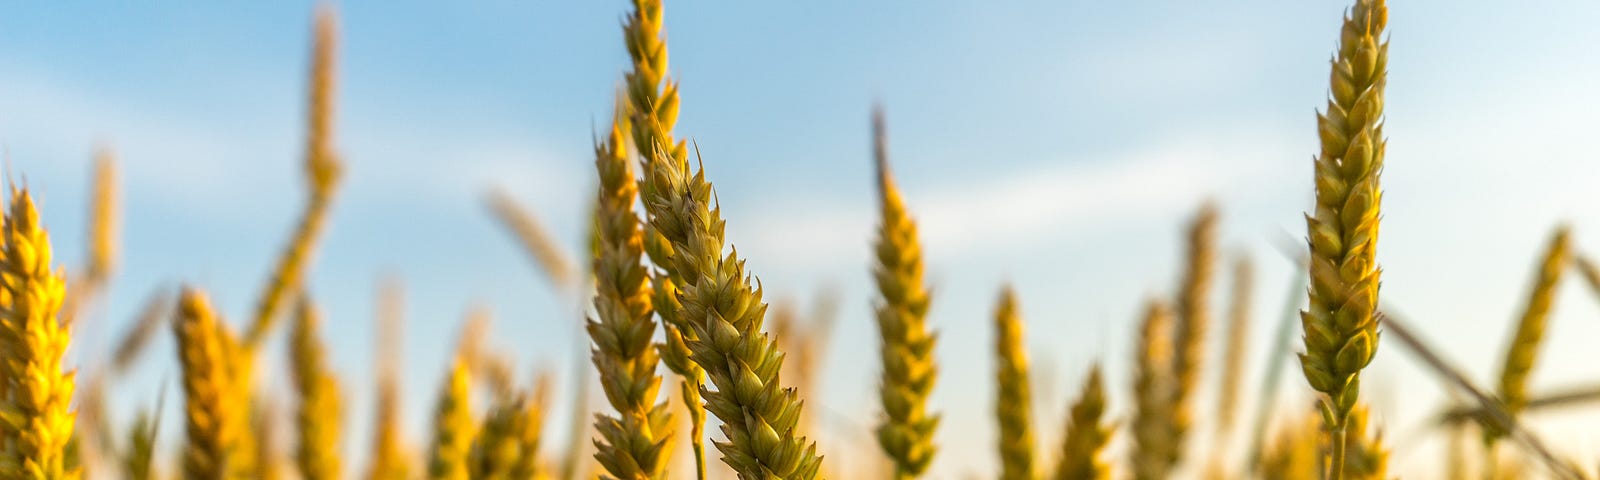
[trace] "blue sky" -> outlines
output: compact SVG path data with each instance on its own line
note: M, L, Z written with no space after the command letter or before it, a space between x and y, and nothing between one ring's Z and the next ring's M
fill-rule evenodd
M945 415L936 478L988 475L993 470L990 311L1000 283L1013 282L1020 292L1039 383L1040 450L1053 451L1061 411L1092 360L1108 364L1116 415L1124 415L1133 322L1144 298L1173 292L1182 224L1204 198L1215 198L1224 210L1224 248L1253 256L1259 269L1252 365L1258 371L1291 271L1271 245L1284 234L1299 238L1315 146L1313 112L1325 99L1327 68L1344 2L907 2L824 0L798 3L674 2L665 13L673 73L683 84L679 136L697 141L728 218L728 234L775 300L807 301L819 289L837 288L844 305L825 386L807 401L836 419L817 434L834 463L860 466L873 450L864 427L874 422L875 349L867 255L874 219L866 114L875 100L887 107L895 169L925 236L944 374L934 400ZM555 293L481 208L480 195L494 185L514 192L576 250L592 183L590 142L627 64L619 29L626 2L506 2L456 4L351 2L343 5L338 140L349 170L309 284L326 308L332 357L353 400L351 458L364 458L375 284L386 271L403 276L408 293L406 408L417 443L460 318L474 304L493 308L496 347L516 354L524 373L544 364L565 375L575 356L576 302ZM206 287L230 317L243 317L302 204L299 170L310 2L249 5L107 4L13 4L0 15L0 139L11 167L36 190L64 266L80 264L90 152L97 143L115 147L125 176L125 261L101 318L85 327L75 354L97 360L152 288L188 283ZM1399 305L1449 356L1488 383L1550 227L1568 220L1580 252L1600 246L1593 135L1600 110L1598 4L1558 0L1520 9L1489 2L1406 1L1392 6L1385 214L1380 251L1386 300ZM1417 431L1420 420L1445 400L1435 382L1394 345L1384 345L1366 385L1397 442L1396 465L1409 475L1427 472L1439 456ZM1562 289L1534 389L1581 383L1600 374L1584 339L1600 334L1595 299L1574 277ZM134 376L116 386L119 414L154 402L161 382L177 374L170 340L162 336ZM1600 445L1564 416L1534 416L1535 427L1577 454Z

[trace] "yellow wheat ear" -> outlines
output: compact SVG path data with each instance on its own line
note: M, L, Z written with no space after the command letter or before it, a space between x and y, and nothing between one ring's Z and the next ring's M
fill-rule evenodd
M1300 356L1304 374L1313 389L1324 394L1323 415L1332 437L1329 466L1344 463L1346 422L1359 397L1359 372L1373 360L1378 344L1376 310L1378 304L1380 277L1376 256L1381 198L1380 177L1384 162L1383 108L1388 43L1380 38L1388 20L1385 0L1357 0L1342 24L1338 51L1331 63L1331 94L1325 111L1316 117L1322 149L1314 159L1316 207L1306 218L1310 252L1308 308L1302 313L1305 353ZM1329 479L1339 480L1344 470L1330 467Z
M0 269L5 281L0 282L0 349L0 409L0 464L0 472L5 478L76 479L83 474L68 450L74 434L75 415L70 406L75 384L75 372L65 369L63 361L70 338L69 328L57 318L67 290L61 270L52 265L52 251L48 234L43 227L29 191L12 189L9 209L1 226Z
M339 451L342 404L337 380L327 368L325 348L318 336L320 316L311 301L302 293L296 313L290 341L293 379L299 396L297 416L298 430L298 443L295 458L302 478L306 480L337 480L341 473L341 455Z
M1069 410L1069 421L1062 445L1060 461L1052 478L1056 480L1109 480L1111 468L1104 457L1104 453L1114 431L1112 426L1103 423L1107 403L1100 364L1096 363L1091 369L1078 399Z
M996 411L999 427L999 451L1001 459L1001 473L999 478L1003 480L1030 480L1034 479L1034 438L1032 427L1030 380L1028 376L1028 361L1023 341L1023 326L1014 290L1008 285L1003 288L994 315L996 331L997 392Z
M181 295L173 330L178 342L179 361L182 368L186 435L182 467L185 478L222 479L245 479L255 475L256 452L248 437L251 433L249 398L240 398L240 390L236 387L235 370L229 350L234 348L232 335L215 315L208 298L200 291L186 288Z
M454 360L442 389L435 412L432 445L429 452L427 478L431 480L465 480L469 478L468 459L473 441L476 434L471 406L469 373L467 361L459 356Z
M1559 283L1571 260L1570 229L1560 225L1552 234L1547 247L1540 260L1526 304L1517 324L1514 336L1506 351L1499 379L1499 396L1508 414L1515 416L1526 406L1528 399L1527 382L1535 362ZM1506 433L1493 427L1490 422L1484 422L1485 440L1491 444Z

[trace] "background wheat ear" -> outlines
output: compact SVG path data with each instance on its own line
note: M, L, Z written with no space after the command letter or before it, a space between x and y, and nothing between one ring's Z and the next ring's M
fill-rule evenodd
M1565 226L1558 226L1551 235L1548 245L1539 262L1525 306L1516 325L1515 333L1507 349L1501 368L1498 394L1508 414L1515 416L1524 409L1528 401L1527 383L1543 338L1550 311L1561 279L1570 262L1570 229ZM1485 441L1491 444L1506 433L1493 427L1492 423L1485 422Z
M1052 478L1056 480L1108 480L1111 476L1111 467L1104 457L1106 448L1114 432L1114 427L1104 424L1104 419L1107 402L1100 364L1096 363L1091 367L1078 398L1069 410L1065 436L1062 442L1061 457Z
M1193 423L1194 393L1198 388L1199 380L1211 316L1209 300L1216 260L1215 241L1219 213L1215 205L1209 202L1203 205L1186 229L1185 264L1174 305L1172 372L1175 380L1170 391L1172 398L1170 402L1171 415L1168 424L1168 438L1175 444L1172 448L1169 469L1180 463L1185 452L1186 439Z
M400 388L404 319L404 294L401 282L395 278L388 278L380 283L377 296L377 354L375 359L377 386L371 445L371 464L365 477L368 480L404 480L410 478L412 464L406 451L401 417L401 399Z
M1383 100L1387 71L1387 41L1380 38L1388 20L1385 0L1357 0L1343 21L1338 51L1331 62L1330 97L1326 110L1316 118L1322 147L1314 162L1316 207L1306 218L1310 251L1310 275L1309 304L1302 317L1306 353L1300 356L1304 374L1313 389L1325 395L1324 417L1333 438L1329 465L1343 465L1345 424L1359 397L1359 374L1373 359L1378 345L1376 314L1380 273L1376 259L1381 197L1379 178L1382 171L1386 141L1383 134ZM1330 479L1339 480L1344 470L1330 467Z
M233 348L231 334L215 315L208 298L203 292L185 287L180 297L173 332L177 339L179 362L182 370L186 439L182 454L182 470L184 478L207 479L243 479L255 475L255 447L245 439L251 431L248 399L239 398L240 390L234 386L236 373L227 350Z
M310 299L303 292L296 309L290 344L291 370L299 401L296 416L298 438L295 454L296 465L303 480L337 480L341 474L340 432L343 410L338 381L326 365L325 350L318 333L321 317Z
M996 413L999 428L1000 478L1004 480L1034 480L1034 437L1032 427L1030 380L1028 374L1028 362L1024 344L1023 326L1014 290L1008 285L1002 288L994 315L996 331L997 392Z
M923 258L917 229L893 180L888 162L886 125L882 108L873 111L872 121L880 210L880 225L874 245L873 274L877 284L876 317L880 336L881 362L880 397L885 416L876 433L880 446L893 461L897 479L917 478L926 471L935 454L934 435L941 416L928 411L928 400L937 378L938 369L934 354L936 339L926 320L931 296L923 283Z
M1172 337L1173 320L1170 308L1159 300L1152 300L1147 303L1140 325L1140 334L1135 347L1133 393L1135 409L1130 426L1133 442L1130 459L1133 477L1137 480L1157 480L1167 478L1177 457L1177 444L1171 436L1174 413L1170 391L1174 388L1175 377L1172 371L1173 342Z
M434 416L433 438L428 457L427 478L431 480L465 480L469 478L468 458L476 432L471 406L469 369L466 359L462 358L463 353L459 352L452 364L440 392Z

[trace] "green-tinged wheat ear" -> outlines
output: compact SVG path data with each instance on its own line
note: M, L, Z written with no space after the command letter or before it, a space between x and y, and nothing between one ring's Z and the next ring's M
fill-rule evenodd
M667 148L669 158L686 158L686 150L683 143L675 139L672 132L678 113L679 103L677 83L667 78L667 47L663 34L663 6L661 0L633 0L633 8L623 25L625 44L631 60L631 67L624 78L629 116L649 119L630 122L632 141L646 162L645 175L649 174L648 166L656 148ZM675 245L651 224L644 226L645 251L658 270L652 273L653 307L662 320L666 340L657 347L664 364L681 377L680 392L689 413L691 445L695 459L697 479L706 479L705 452L703 447L705 412L699 390L706 379L704 370L690 359L689 344L696 332L675 314L680 308L677 298L685 283L685 277L675 270ZM649 181L640 185L641 200L648 206L649 199L661 194L649 191ZM655 215L647 208L647 215Z
M1320 464L1321 458L1322 422L1314 415L1300 415L1281 426L1271 442L1266 442L1264 450L1259 459L1260 463L1256 468L1262 480L1320 480L1324 473Z
M1215 242L1218 214L1214 205L1206 203L1187 228L1185 250L1186 262L1179 286L1177 298L1174 304L1175 321L1173 329L1173 371L1176 381L1172 393L1171 439L1175 443L1173 464L1180 462L1187 436L1193 422L1194 398L1198 385L1210 321L1210 296L1213 272L1216 261Z
M659 357L651 343L657 327L651 302L651 285L643 261L644 254L643 233L634 207L637 200L636 180L627 150L628 116L625 106L620 107L609 134L595 149L599 186L594 220L597 227L598 245L592 268L596 278L595 315L586 326L593 345L591 360L599 373L602 389L616 415L598 415L594 426L600 436L595 457L611 476L624 479L662 479L667 475L672 445L672 419L667 403L656 401L662 379L656 373Z
M1387 472L1388 452L1384 445L1381 431L1373 431L1369 434L1369 412L1367 407L1359 406L1352 410L1346 425L1347 433L1345 438L1346 446L1346 455L1344 465L1344 478L1351 480L1384 480L1389 478Z
M290 341L293 380L297 390L299 403L296 418L298 434L295 458L302 479L309 480L336 480L341 476L340 429L343 408L338 383L326 364L324 347L318 335L320 316L308 298L302 295L296 313Z
M473 441L468 461L469 469L469 477L475 480L510 480L515 466L524 455L520 441L523 424L528 421L526 399L519 395L514 395L508 398L497 399L483 421L478 433Z
M28 479L75 479L81 477L82 471L71 458L68 446L74 435L75 416L71 406L76 374L64 368L63 361L70 338L69 328L57 317L67 290L62 272L52 264L52 251L48 234L43 227L29 192L13 188L0 239L0 270L4 279L0 286L0 371L0 380L5 382L0 399L0 446L0 472L5 478Z
M934 434L941 416L928 410L928 399L936 382L938 368L933 353L937 337L925 321L931 297L923 282L924 268L918 231L893 180L888 164L885 121L881 110L875 110L873 117L874 150L880 206L880 225L874 247L873 271L879 295L875 306L881 349L880 400L886 416L876 431L879 444L895 464L896 478L905 479L916 478L926 471L935 453Z
M182 478L194 480L229 480L253 478L255 473L255 452L253 444L245 439L251 434L249 400L239 398L228 350L234 348L232 335L214 314L208 298L200 291L187 288L182 292L178 305L178 315L173 327L178 344L179 362L182 368L186 439L182 459Z
M511 470L511 478L521 480L542 479L544 474L540 458L540 451L545 414L549 403L551 376L545 373L540 373L535 380L533 391L522 412L523 417L518 423L518 429L514 432L521 453L514 463Z
M369 480L409 480L412 464L402 434L400 383L401 355L403 327L403 292L399 280L391 279L380 284L377 308L379 313L376 319L378 336L377 343L377 397L374 415L374 430L371 445L371 462L365 478Z
M1133 436L1131 463L1134 478L1138 480L1155 480L1167 478L1177 457L1177 445L1171 436L1174 415L1170 391L1174 388L1175 378L1172 371L1173 342L1172 337L1173 320L1171 310L1162 302L1153 300L1147 305L1140 327L1140 335L1135 348L1134 396L1135 410L1130 428Z
M1113 433L1113 427L1104 423L1105 412L1107 403L1100 364L1096 363L1091 369L1077 401L1070 408L1059 460L1052 478L1056 480L1106 480L1110 478L1111 467L1103 455Z
M1346 419L1359 398L1359 374L1373 359L1378 343L1376 312L1380 272L1376 260L1381 194L1379 176L1383 169L1385 141L1382 130L1383 96L1386 79L1387 42L1380 38L1388 20L1385 0L1357 0L1343 22L1338 51L1331 62L1331 94L1325 111L1316 117L1322 150L1314 159L1316 204L1314 212L1306 216L1310 253L1309 306L1301 315L1306 352L1300 356L1304 374L1313 389L1326 395L1323 404L1325 422L1334 437L1330 466L1341 464L1344 451L1342 438ZM1343 471L1332 467L1329 477L1338 480Z
M276 323L289 293L298 290L324 225L343 170L343 165L333 145L334 59L337 40L337 15L330 6L319 9L315 20L311 70L305 169L309 198L289 243L279 256L270 277L259 297L243 342L249 351L256 349Z
M475 435L475 428L471 406L469 368L460 352L453 362L441 391L435 411L432 442L429 453L427 478L431 480L464 480L469 478L468 458Z
M124 477L131 480L149 480L155 478L159 478L154 467L154 455L156 447L156 440L160 431L161 421L161 414L160 409L140 411L134 422L128 430L127 446L123 453L121 466Z
M1564 225L1554 231L1539 263L1525 307L1517 324L1514 336L1507 348L1499 379L1498 395L1509 414L1515 415L1525 407L1528 400L1527 381L1536 359L1539 347L1542 342L1550 310L1563 273L1568 265L1571 254L1570 241L1570 230ZM1487 426L1484 430L1486 441L1492 442L1505 434L1498 429Z
M1219 441L1226 439L1226 435L1234 428L1238 409L1239 389L1246 373L1246 355L1249 350L1251 315L1251 303L1254 286L1253 267L1249 257L1241 255L1233 262L1231 296L1228 311L1228 323L1219 391L1216 417Z
M996 379L998 389L995 410L999 428L998 446L1001 462L1000 480L1034 480L1034 435L1032 430L1031 393L1027 354L1025 350L1023 325L1014 289L1008 285L1002 289L994 315L996 334Z

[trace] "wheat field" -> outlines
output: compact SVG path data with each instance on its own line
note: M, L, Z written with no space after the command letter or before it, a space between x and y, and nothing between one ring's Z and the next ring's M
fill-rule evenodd
M926 146L889 134L903 110L916 126L936 101L862 103L854 167L813 173L860 184L872 197L844 195L871 228L831 232L791 209L758 209L764 160L737 158L690 116L717 81L679 73L679 53L707 42L661 0L632 0L608 5L618 20L605 44L622 68L589 92L609 91L609 108L595 113L581 166L471 184L477 230L422 225L445 240L417 248L398 237L362 245L341 238L340 224L363 214L409 225L428 213L374 206L362 196L393 170L371 168L340 139L363 128L340 118L341 99L368 94L343 85L371 60L343 54L376 26L329 4L310 11L292 146L272 189L286 206L224 211L201 202L128 203L130 189L161 178L169 190L255 188L205 185L203 171L140 171L107 141L74 174L87 181L79 213L52 209L54 186L8 164L0 256L0 479L58 479L780 479L1451 479L1600 479L1600 436L1592 435L1600 392L1590 381L1553 386L1544 376L1591 378L1594 355L1563 306L1600 299L1600 274L1579 212L1498 211L1493 203L1545 185L1471 185L1446 173L1418 174L1404 119L1389 129L1389 108L1410 113L1408 95L1433 96L1403 78L1430 60L1403 56L1408 27L1431 20L1413 7L1359 0L1305 28L1332 44L1314 84L1293 89L1315 113L1292 125L1306 151L1275 160L1299 176L1272 179L1304 201L1271 206L1300 214L1276 232L1247 231L1229 217L1254 215L1228 191L1173 199L1158 234L1118 240L1152 270L1063 238L1023 239L1015 261L1046 272L1010 275L990 251L982 273L957 268L948 239L1019 236L1009 227L1081 211L1031 205L1060 199L1038 191L1081 187L1085 204L1107 196L1112 175L956 198L924 193ZM247 245L182 246L185 229L141 230L142 207L189 224L219 214L267 238ZM184 278L156 279L143 249L183 249L192 263L244 257L259 264L254 272L200 267ZM1120 195L1172 198L1173 182L1208 180L1181 161L1160 164L1170 172L1126 182ZM842 260L854 280L808 289L767 267ZM1455 185L1488 203L1460 208L1441 198L1445 220L1417 215L1421 180ZM340 256L369 257L385 251L437 260L448 268L340 271ZM1487 234L1512 217L1546 221L1511 248ZM576 218L551 220L559 205L529 204L527 190L557 191ZM1405 259L1430 247L1467 249L1443 266ZM852 254L809 256L829 235L844 236ZM416 310L412 297L451 296L455 311ZM477 269L471 261L490 242L507 270ZM995 221L952 225L938 216L954 208ZM1068 305L1088 296L1121 306L1110 312ZM82 218L69 243L52 238L52 228ZM1428 227L1470 223L1481 238ZM371 284L371 298L347 299L351 283ZM810 203L837 204L832 192L808 191ZM781 225L776 243L749 225ZM808 133L776 120L759 120L800 138ZM533 296L545 309L498 304ZM351 318L349 304L363 304L368 317ZM986 127L955 118L955 131Z

